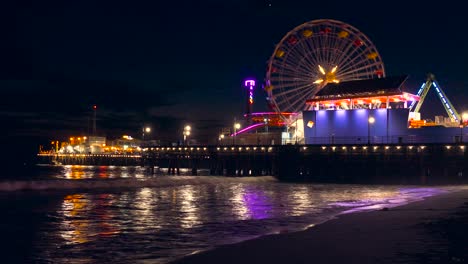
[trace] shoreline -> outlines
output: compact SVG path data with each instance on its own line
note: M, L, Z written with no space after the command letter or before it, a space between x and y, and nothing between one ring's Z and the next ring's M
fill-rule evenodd
M429 197L400 206L380 210L356 212L341 214L334 218L305 230L297 232L264 236L234 244L224 245L214 249L187 256L170 263L398 263L468 263L468 189L456 191Z

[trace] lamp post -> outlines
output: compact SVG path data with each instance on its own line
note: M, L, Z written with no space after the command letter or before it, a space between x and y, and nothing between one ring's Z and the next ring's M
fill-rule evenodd
M460 124L459 123L460 131L460 143L464 142L463 141L463 129L465 125L464 126L464 122L468 119L468 113L463 113L461 117Z
M191 126L189 125L187 125L184 127L183 134L184 145L188 145L187 142L187 137L190 136L191 130Z
M218 137L219 141L219 144L222 145L222 141L224 138L225 137L224 134L220 134L219 139Z
M237 130L240 129L241 125L239 123L235 123L234 126L233 142L233 146L234 145L236 144L235 140L236 138Z
M151 128L149 127L144 127L142 130L142 139L144 142L145 138L145 134L149 134L151 132Z
M268 118L264 118L265 130L266 133L268 133L268 129L269 119Z
M368 146L370 143L370 126L375 122L375 118L371 116L371 117L368 118Z

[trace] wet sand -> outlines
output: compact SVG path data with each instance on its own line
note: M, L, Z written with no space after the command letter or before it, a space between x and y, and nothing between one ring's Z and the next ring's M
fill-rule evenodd
M175 263L315 263L445 263L468 263L468 190L440 195L406 205L377 211L346 214L301 232L272 235L236 244L223 246L213 250L195 254L179 260Z

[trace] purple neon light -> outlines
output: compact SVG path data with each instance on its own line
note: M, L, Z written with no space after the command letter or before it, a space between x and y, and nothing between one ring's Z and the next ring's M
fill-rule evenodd
M258 127L264 126L266 124L262 123L258 123L254 124L245 128L240 130L233 134L231 134L231 137L248 131Z
M245 82L245 86L248 87L250 87L255 86L255 81L253 80L246 80Z
M274 112L259 112L255 113L252 113L248 115L255 116L272 115L277 115L281 114L286 115L297 115L297 113L289 112L284 112L280 113ZM244 116L248 116L246 115L248 114L244 115Z
M245 86L248 87L249 87L249 104L253 104L254 100L253 102L253 88L255 85L255 81L253 80L246 80L245 82Z

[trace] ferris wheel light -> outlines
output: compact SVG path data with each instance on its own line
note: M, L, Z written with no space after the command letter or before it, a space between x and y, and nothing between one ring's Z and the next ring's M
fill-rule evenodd
M336 66L332 69L331 73L335 73L337 69L338 66Z
M315 81L312 83L317 84L322 83L324 80L323 79L319 79Z
M321 65L318 65L320 72L325 75L326 74L324 70Z

